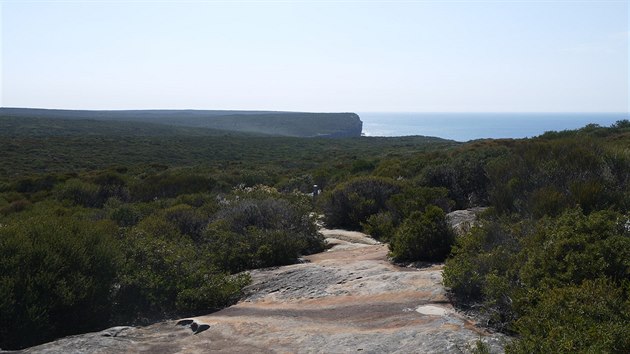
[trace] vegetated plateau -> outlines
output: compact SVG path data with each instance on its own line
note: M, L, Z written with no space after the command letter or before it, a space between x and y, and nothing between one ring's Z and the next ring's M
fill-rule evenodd
M9 132L18 131L32 134L37 132L33 125L37 126L38 122L56 119L58 124L50 127L59 134L65 135L72 131L91 131L96 126L75 121L98 121L101 129L113 129L112 133L120 133L127 129L138 129L145 134L154 135L165 135L165 124L182 133L196 135L215 135L221 131L241 132L277 136L312 137L352 137L361 135L362 123L358 115L351 113L314 113L292 112L251 111L199 110L111 110L107 111L35 109L21 108L0 108L0 115L6 119ZM125 124L112 125L105 122L125 122ZM133 124L138 122L153 123L153 125Z
M269 132L228 131L216 126L179 126L171 128L159 122L103 120L72 117L21 117L4 108L0 120L0 348L23 348L66 335L101 329L114 324L144 324L163 319L204 314L237 302L250 279L245 270L294 263L301 256L325 249L313 216L321 213L327 226L363 231L388 244L393 262L445 262L444 279L457 306L475 316L481 323L514 336L507 352L626 352L630 350L630 122L624 119L609 127L590 125L575 131L549 132L535 138L482 140L463 143L428 137L377 138L359 137L331 139L268 136ZM444 220L445 212L478 206L489 207L463 236L455 237ZM324 192L314 200L309 194L315 184ZM297 136L333 135L328 129Z

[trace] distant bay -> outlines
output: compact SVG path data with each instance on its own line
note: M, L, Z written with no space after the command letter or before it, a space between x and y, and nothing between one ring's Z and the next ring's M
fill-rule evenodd
M363 133L367 136L402 136L417 135L432 136L461 141L488 138L521 138L537 136L547 131L559 131L580 128L591 123L603 126L608 126L619 120L630 119L629 113L424 113L404 113L364 112L359 114L363 123Z

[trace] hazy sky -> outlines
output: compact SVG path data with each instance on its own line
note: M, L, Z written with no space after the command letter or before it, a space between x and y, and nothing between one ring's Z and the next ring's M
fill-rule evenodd
M321 1L52 1L2 0L2 106L92 109L167 108L216 109L253 109L323 111L566 111L578 112L597 111L627 112L629 99L629 5L628 1Z

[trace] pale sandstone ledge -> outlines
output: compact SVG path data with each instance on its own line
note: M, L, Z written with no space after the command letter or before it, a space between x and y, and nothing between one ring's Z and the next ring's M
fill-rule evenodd
M387 247L361 233L338 230L322 230L332 247L328 251L306 257L304 263L269 269L251 271L253 282L246 290L248 295L238 304L208 315L196 317L178 326L176 321L168 321L145 327L117 327L100 332L69 337L25 350L26 353L112 353L131 352L156 353L380 353L468 353L480 339L495 353L503 352L505 336L477 327L473 321L457 312L448 301L442 282L442 265L438 264L420 269L398 267L387 262Z
M462 235L466 233L473 226L477 220L478 215L482 213L489 208L486 207L476 207L468 209L462 210L457 210L447 214L447 220L449 224L453 229L457 235Z

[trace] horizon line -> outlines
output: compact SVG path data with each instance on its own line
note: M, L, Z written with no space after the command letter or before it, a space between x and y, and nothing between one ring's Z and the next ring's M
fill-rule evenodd
M311 113L333 113L378 114L630 114L630 111L437 111L433 110L429 111L406 111L362 110L349 111L347 110L327 111L292 110L272 109L256 109L248 108L244 109L222 108L127 108L56 108L34 107L6 106L0 106L0 109L28 109L51 110L86 111L240 111L263 112Z

